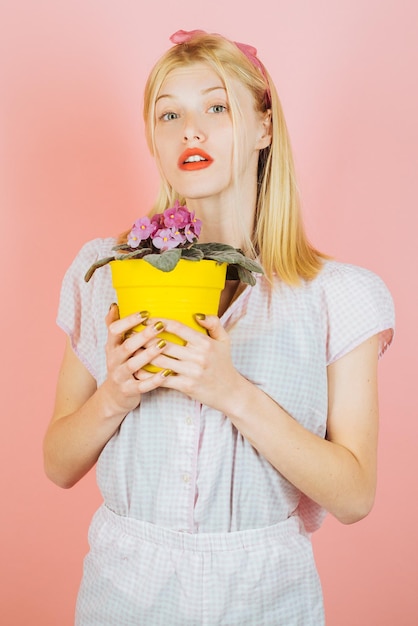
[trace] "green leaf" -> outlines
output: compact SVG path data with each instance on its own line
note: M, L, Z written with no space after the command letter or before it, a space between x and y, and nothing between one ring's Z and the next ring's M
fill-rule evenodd
M229 264L237 264L250 271L260 273L264 273L262 267L255 261L245 256L242 251L227 244L212 242L213 243L197 244L193 247L200 249L203 253L205 259L211 259L220 262L225 262Z
M247 284L253 286L256 284L256 280L250 271L242 266L238 265L237 268L238 276L240 281Z
M96 270L97 269L109 263L109 262L114 260L116 258L113 256L111 257L107 257L100 260L91 265L89 269L86 273L84 277L85 282L88 282L91 278Z
M204 259L204 255L202 251L193 247L190 248L185 248L181 250L181 254L182 258L186 258L188 260L196 261Z
M209 252L204 255L204 258L217 261L219 263L226 263L230 264L235 263L239 261L234 251L230 252L231 251L212 251L214 252Z
M259 263L242 255L240 260L236 262L244 268L250 271L258 273L264 274L264 270L263 269Z
M230 245L216 242L211 242L207 243L200 243L194 244L194 248L201 249L204 255L213 253L219 251L226 251L224 252L236 251L236 249Z
M118 260L135 259L140 259L147 255L148 255L153 251L149 248L140 248L138 249L133 251L125 254L120 254L116 256L117 261Z
M160 254L149 254L143 258L146 261L156 268L162 270L160 271L169 272L175 268L181 256L181 249L173 249L167 251Z
M131 249L131 247L126 243L122 243L114 246L112 248L113 251L118 251L123 250L130 251Z
M90 267L84 278L87 283L92 276L95 270L114 260L143 259L159 270L166 272L173 270L181 257L194 262L204 259L213 260L220 264L225 262L228 266L227 271L227 279L236 279L253 286L256 282L251 272L264 273L262 267L255 261L245 256L242 251L227 244L211 242L209 243L196 243L184 248L176 248L164 252L154 253L152 248L139 248L134 250L127 244L119 244L111 249L118 252L115 256L107 257L96 262Z

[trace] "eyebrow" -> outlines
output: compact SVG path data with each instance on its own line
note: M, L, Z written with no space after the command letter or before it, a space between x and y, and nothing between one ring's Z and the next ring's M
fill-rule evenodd
M218 90L223 90L225 93L226 91L225 87L221 86L214 86L203 90L201 92L202 95L205 95L213 91ZM156 98L155 103L157 103L160 99L165 98L174 98L176 97L170 94L161 94Z

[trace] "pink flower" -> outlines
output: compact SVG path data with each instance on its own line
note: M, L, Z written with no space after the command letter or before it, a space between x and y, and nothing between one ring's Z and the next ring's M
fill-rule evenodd
M189 211L185 206L181 206L178 200L176 200L174 206L165 210L163 214L164 218L164 225L167 227L183 228L185 226L189 223L190 215Z
M164 215L161 213L156 213L158 214L154 214L151 218L151 222L155 225L157 231L158 228L159 229L164 228L165 224L164 223Z
M195 217L195 212L193 211L188 214L190 215L189 222L189 226L191 231L195 234L195 235L197 239L200 235L202 226L202 221L199 219Z
M140 246L141 240L139 236L135 233L134 229L132 229L128 236L127 242L128 244L131 248L136 248Z
M195 234L193 229L191 225L189 223L184 230L184 233L185 237L188 242L192 243L197 240L196 234Z
M131 249L136 249L150 247L158 250L161 252L177 247L181 247L197 241L201 231L201 220L197 219L194 212L188 210L186 206L180 205L180 201L176 200L173 207L168 208L162 213L155 214L150 218L146 216L140 218L136 220L128 236L127 243Z
M128 236L128 246L135 248L139 246L141 241L145 240L153 234L157 228L155 224L151 222L152 221L146 216L139 219L135 222L131 231Z
M153 238L153 245L162 251L173 249L181 244L185 243L186 239L184 235L176 229L168 228L164 229L161 229L156 232Z

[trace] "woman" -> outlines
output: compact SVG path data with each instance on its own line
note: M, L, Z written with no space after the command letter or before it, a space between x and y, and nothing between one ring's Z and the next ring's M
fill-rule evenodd
M71 487L97 463L97 478L105 502L92 521L76 617L77 625L132 624L157 625L321 625L324 619L321 589L313 558L310 537L328 511L343 523L355 523L370 512L375 494L378 415L377 396L377 360L392 340L394 320L392 298L380 278L367 270L329 260L308 243L301 224L290 145L275 87L253 48L201 31L179 32L172 36L173 47L157 62L146 84L144 110L148 142L161 174L162 186L154 211L162 211L179 199L204 222L200 240L228 243L260 259L265 272L254 287L241 288L236 281L226 281L218 316L197 316L207 336L170 319L149 319L143 333L129 332L148 316L145 311L120 319L108 271L102 268L87 286L82 279L87 268L116 244L113 238L86 243L65 276L58 320L69 337L59 377L54 415L45 437L45 464L48 477L63 487ZM186 346L175 345L158 339L162 328L184 338ZM154 374L142 369L150 362L162 369Z

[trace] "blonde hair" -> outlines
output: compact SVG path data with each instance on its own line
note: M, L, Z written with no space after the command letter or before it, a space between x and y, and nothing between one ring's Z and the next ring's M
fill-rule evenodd
M261 113L271 111L271 146L260 151L258 170L257 201L254 230L251 240L247 240L245 250L258 255L269 281L275 274L288 284L298 284L301 279L309 280L315 277L320 269L324 255L313 248L307 239L302 223L299 197L295 177L295 170L289 136L281 105L273 81L263 66L263 72L256 68L236 44L219 35L197 33L185 43L174 45L156 63L150 74L145 87L143 111L147 140L151 153L155 156L155 102L161 87L169 72L177 68L197 63L204 63L212 67L222 80L227 91L234 131L234 153L235 183L237 190L239 181L237 176L240 147L243 137L242 128L246 128L230 79L238 79L253 95L256 110ZM183 203L186 199L179 197L161 172L161 187L152 212L162 212L177 200ZM236 202L237 221L239 225L238 204Z

